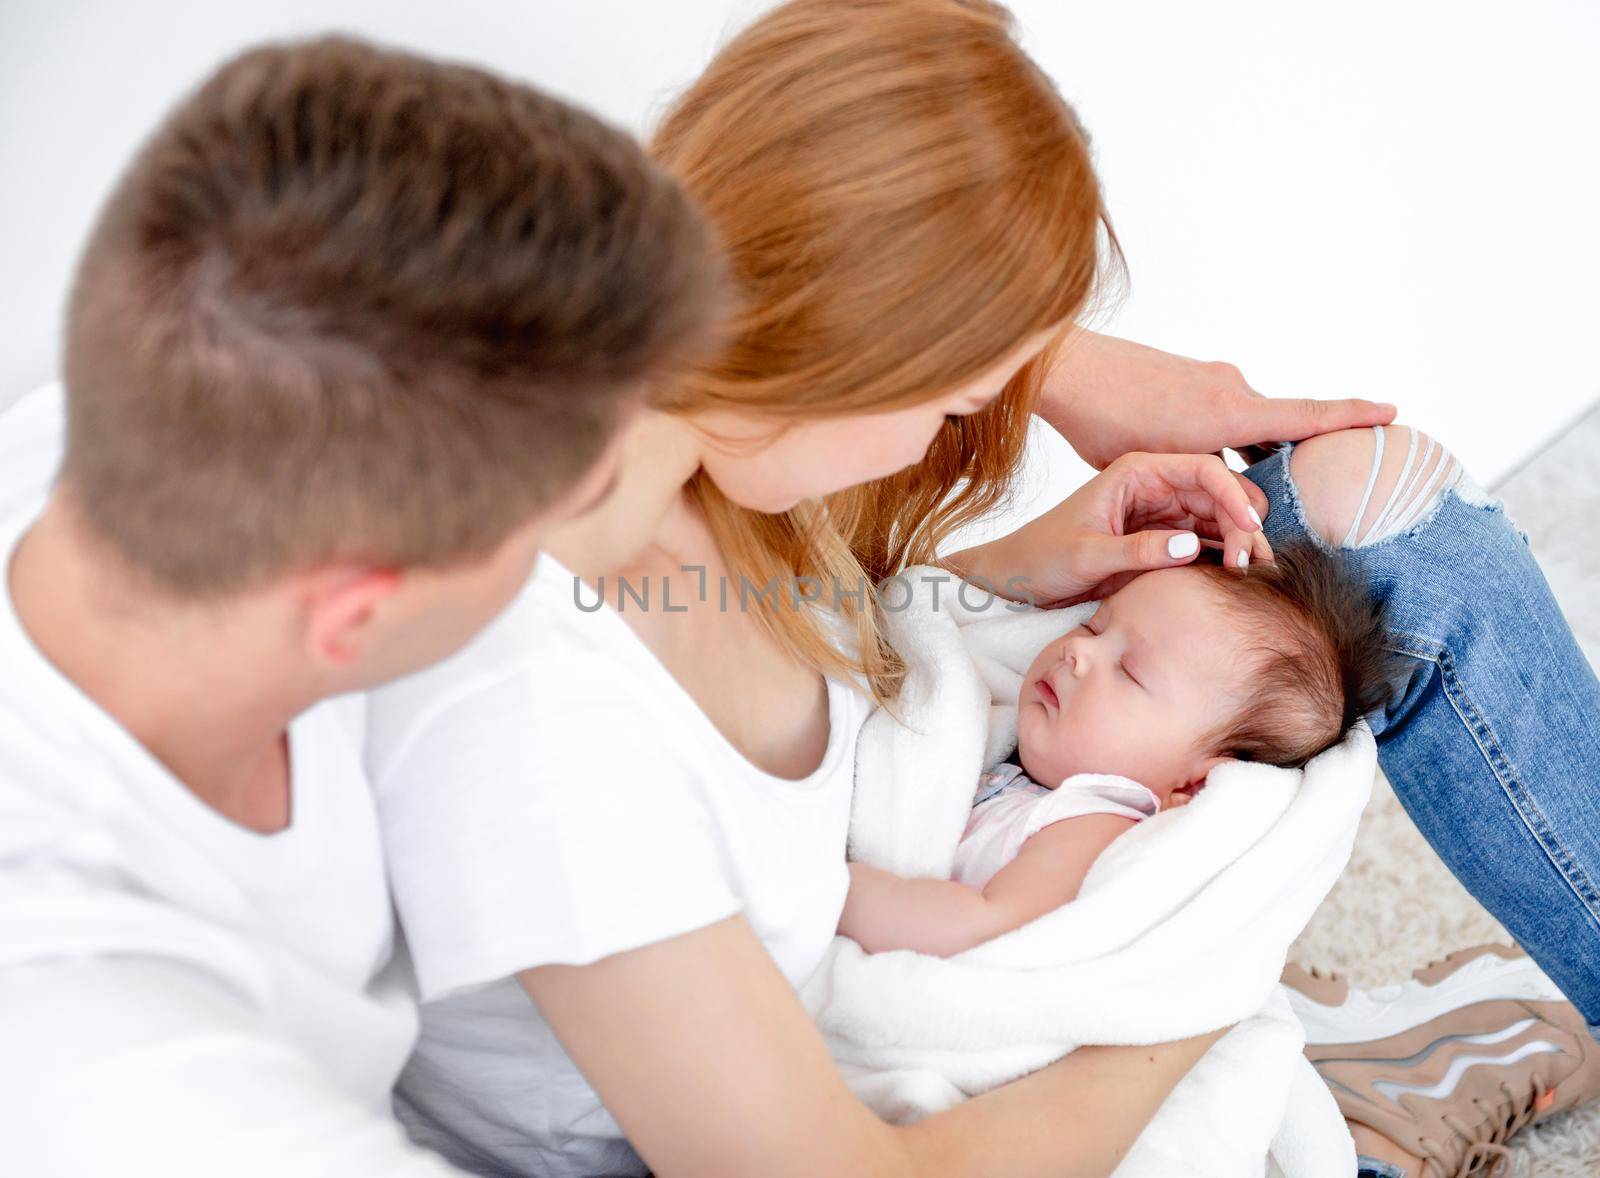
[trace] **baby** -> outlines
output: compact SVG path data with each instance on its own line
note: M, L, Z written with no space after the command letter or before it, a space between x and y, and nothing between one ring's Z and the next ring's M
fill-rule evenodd
M863 864L851 864L851 886L838 931L873 952L900 948L949 956L1015 928L1074 899L1092 863L1114 838L1159 810L1187 802L1203 786L1210 769L1231 759L1298 767L1342 738L1358 719L1384 702L1393 675L1378 608L1331 555L1297 546L1239 572L1208 562L1145 573L1102 602L1086 622L1044 648L1028 667L1018 699L1018 761L981 776L951 880L905 879Z

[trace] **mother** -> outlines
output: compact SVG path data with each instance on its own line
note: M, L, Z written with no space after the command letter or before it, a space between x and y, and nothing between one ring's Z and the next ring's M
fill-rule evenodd
M931 554L950 529L999 503L1015 475L1030 414L1040 413L1097 465L1133 448L1200 451L1388 421L1387 407L1257 400L1230 371L1067 330L1093 291L1102 209L1083 134L1070 110L1011 38L1003 9L975 0L797 0L762 18L721 53L665 120L653 149L708 211L729 253L740 299L728 347L712 366L685 374L636 425L611 499L560 541L511 611L457 659L376 697L370 751L397 899L426 1001L422 1041L397 1098L414 1135L477 1172L602 1175L655 1171L664 1175L1108 1173L1208 1039L1144 1049L1085 1049L1031 1077L907 1130L884 1126L848 1094L793 993L833 935L846 887L844 844L855 736L870 700L892 698L898 669L863 586ZM1058 508L1011 536L952 558L968 574L1026 578L1036 598L1070 600L1129 570L1184 562L1166 551L1171 526L1188 526L1264 555L1248 514L1269 504L1210 457L1126 458ZM1364 456L1313 444L1302 449L1304 519L1336 515ZM825 608L781 598L795 580L823 594Z

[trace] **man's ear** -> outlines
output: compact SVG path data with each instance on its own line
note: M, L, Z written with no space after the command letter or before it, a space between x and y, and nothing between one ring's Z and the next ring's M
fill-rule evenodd
M370 625L382 604L392 596L400 586L402 576L397 570L361 565L343 565L323 569L309 575L302 580L301 597L306 622L305 633L309 652L316 658L332 666L345 667L359 659L370 633Z

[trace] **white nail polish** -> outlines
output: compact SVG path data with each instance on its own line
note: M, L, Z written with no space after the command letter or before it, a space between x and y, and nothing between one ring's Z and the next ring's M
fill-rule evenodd
M1263 521L1261 517L1254 507L1251 504L1248 508L1250 515L1258 528L1263 527Z
M1174 559L1182 559L1193 555L1198 552L1200 545L1198 536L1192 532L1170 537L1167 547L1169 556Z
M1238 553L1236 559L1236 565L1241 570L1247 568L1249 564L1250 556L1248 549L1241 549Z

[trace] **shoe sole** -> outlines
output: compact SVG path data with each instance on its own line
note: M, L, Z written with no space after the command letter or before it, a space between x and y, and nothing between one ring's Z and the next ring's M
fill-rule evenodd
M1352 989L1343 1003L1333 1006L1318 1003L1291 986L1286 987L1290 1004L1305 1029L1307 1045L1366 1043L1401 1034L1455 1009L1481 1002L1501 1000L1548 1002L1566 1002L1563 994L1529 958L1521 955L1508 959L1489 951L1462 961L1447 970L1429 970L1430 980L1418 979L1365 991Z

